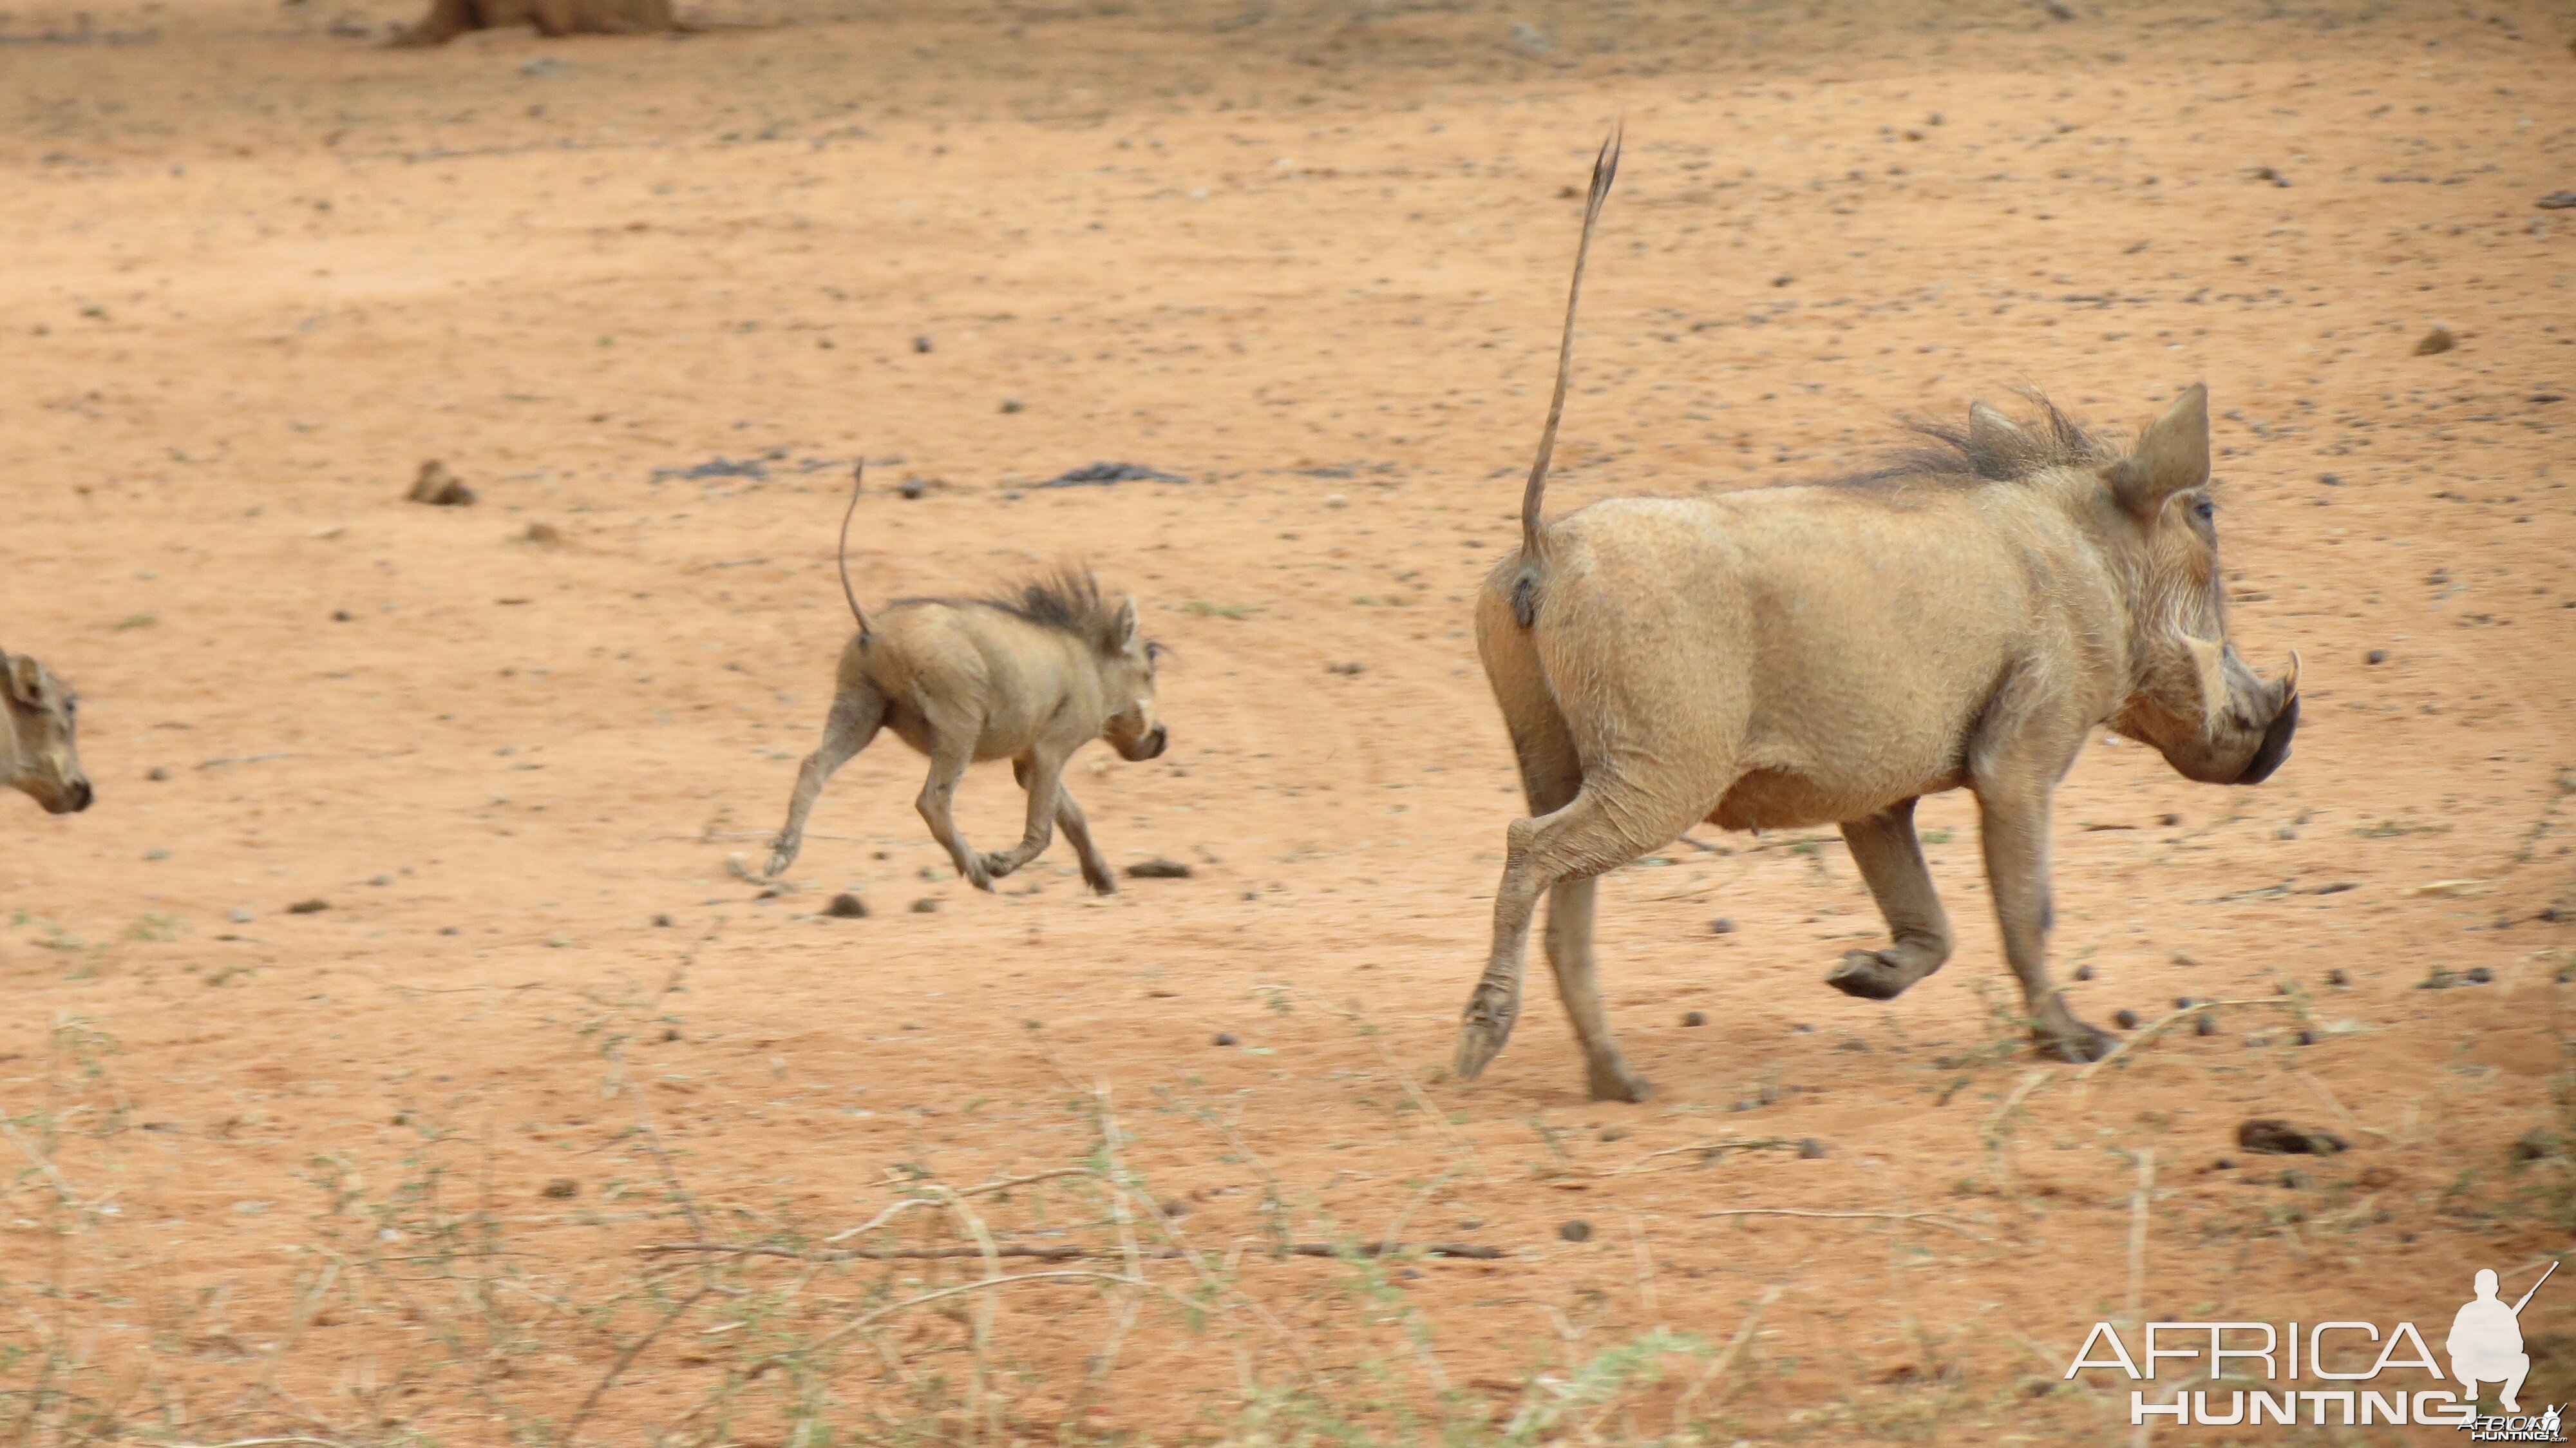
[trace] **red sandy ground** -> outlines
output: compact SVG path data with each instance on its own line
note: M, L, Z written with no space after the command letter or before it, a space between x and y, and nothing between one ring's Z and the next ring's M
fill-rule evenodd
M2127 1383L2040 1396L2094 1319L2127 1312L2138 1158L2153 1152L2141 1303L2149 1316L2446 1323L2481 1265L2519 1284L2568 1241L2568 1158L2512 1148L2558 1128L2576 677L2576 215L2533 204L2576 183L2576 68L2567 13L2547 4L2090 7L1489 3L731 11L762 29L561 44L496 33L421 54L330 32L408 18L409 6L41 3L0 15L0 315L1 637L77 682L97 809L52 819L11 795L0 883L0 1107L27 1125L71 1071L47 1032L75 1015L120 1043L61 1168L91 1215L60 1269L35 1167L0 1212L1 1346L36 1344L65 1272L100 1372L187 1390L200 1421L500 1442L504 1411L446 1383L360 1407L390 1348L359 1312L305 1326L278 1375L310 1413L221 1417L291 1323L335 1177L391 1191L425 1121L462 1134L427 1154L524 1221L539 1280L606 1280L640 1236L543 1224L660 1199L600 1046L613 1033L694 1192L828 1232L872 1212L899 1162L963 1183L1078 1158L1092 1127L1066 1100L1105 1084L1134 1134L1128 1157L1214 1246L1255 1237L1256 1155L1298 1209L1374 1237L1447 1170L1406 1231L1511 1250L1398 1278L1452 1384L1512 1406L1523 1370L1664 1325L1724 1343L1767 1287L1784 1288L1720 1389L1720 1441L2125 1442ZM1517 792L1463 601L1512 536L1592 144L1623 113L1629 162L1604 221L1553 502L1751 486L1843 469L1891 439L1888 421L2035 384L2093 423L2129 427L2194 378L2212 386L2235 637L2263 668L2304 652L2307 719L2292 763L2257 791L2193 787L2131 745L2090 750L2061 797L2055 954L2085 1015L2306 991L2318 1043L2266 1008L2152 1041L2087 1086L2015 1045L1965 798L1925 804L1959 953L1899 1003L1848 1001L1819 977L1881 927L1837 840L1717 835L1609 878L1602 944L1614 1020L1657 1100L1593 1106L1539 968L1519 1038L1475 1087L1440 1080ZM1111 858L1190 861L1196 874L1087 899L1062 844L994 899L953 881L910 807L922 765L889 737L834 782L787 896L763 900L723 868L774 828L848 626L829 565L848 458L873 460L851 562L864 598L968 589L1070 553L1136 593L1166 643L1167 757L1071 774ZM1225 1354L1158 1315L1137 1330L1089 1427L1180 1439L1224 1423ZM1050 1437L1089 1345L1075 1289L1029 1288L1005 1312L1041 1382L1010 1411ZM1245 1283L1344 1365L1370 1330L1336 1263L1247 1264ZM591 1441L646 1442L720 1370L656 1350L604 1401ZM561 1321L501 1396L559 1419L627 1339ZM2576 1397L2571 1285L2529 1309L2537 1399ZM2341 1158L2247 1160L2232 1138L2246 1115L2280 1115L2354 1140ZM964 827L988 849L1016 832L1019 798L996 766L969 779ZM1023 485L1095 459L1133 459L1197 481L1035 491ZM429 456L482 491L470 510L399 501ZM1728 1137L1813 1138L1822 1156L1647 1154ZM1942 1223L1703 1215L1743 1206L1945 1214ZM659 478L714 457L767 459L767 477ZM2478 967L2493 984L2424 992L2428 972ZM216 1303L156 1346L146 1316ZM865 921L815 917L840 888L870 901ZM1409 1109L1399 1065L1456 1128Z

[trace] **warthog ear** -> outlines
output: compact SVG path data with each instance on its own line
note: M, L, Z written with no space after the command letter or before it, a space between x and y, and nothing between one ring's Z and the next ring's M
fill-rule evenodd
M2186 390L2167 412L2145 431L2132 455L2106 469L2106 476L2123 507L2141 521L2152 521L2173 493L2203 485L2210 476L2210 448L2206 386L2196 383Z
M13 656L0 653L0 661L5 661L5 665L0 665L0 673L5 673L7 691L11 697L31 707L42 706L42 665L30 656Z
M1982 402L1972 402L1969 411L1969 440L1971 448L1982 453L2024 441L2028 438L2025 431L1998 410Z
M1139 628L1138 610L1134 596L1129 594L1123 600L1110 628L1110 646L1116 650L1123 650L1134 640Z

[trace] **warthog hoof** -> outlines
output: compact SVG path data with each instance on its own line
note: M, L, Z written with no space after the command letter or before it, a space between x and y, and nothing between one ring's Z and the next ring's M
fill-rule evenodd
M2065 1027L2053 1029L2043 1028L2036 1033L2036 1040L2042 1051L2074 1064L2086 1064L2103 1059L2120 1044L2120 1037L2075 1019Z
M1517 1017L1518 999L1493 984L1479 984L1464 1012L1462 1029L1453 1061L1453 1072L1460 1080L1473 1081L1507 1043Z
M1118 894L1118 887L1113 874L1105 869L1096 869L1087 862L1083 867L1083 877L1087 886L1096 894L1106 896Z
M996 852L984 854L981 858L981 863L989 878L997 880L1009 876L1017 867L1015 862L1011 861L1005 853Z
M1591 1100L1642 1103L1653 1095L1653 1087L1623 1063L1615 1062L1608 1065L1593 1063L1587 1065L1588 1092Z
M801 850L801 840L791 840L782 838L774 842L772 853L766 867L765 876L774 879L791 866Z
M1852 997L1869 1000L1891 1000L1902 994L1912 983L1899 964L1885 951L1852 950L1846 952L1841 961L1826 977L1826 984Z

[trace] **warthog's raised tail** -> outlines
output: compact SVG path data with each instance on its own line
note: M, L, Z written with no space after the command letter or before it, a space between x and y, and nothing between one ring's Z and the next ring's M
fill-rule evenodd
M848 605L856 621L860 639L864 642L871 637L870 624L855 595L847 567L847 543L849 530L862 489L864 474L864 456L854 463L853 490L840 531L836 558L839 578Z
M1520 625L1526 629L1534 623L1537 585L1541 559L1545 483L1569 387L1575 319L1588 252L1597 221L1616 174L1625 133L1622 120L1602 145L1593 168L1560 344L1559 362L1551 404L1524 494L1522 569L1512 588L1513 610Z

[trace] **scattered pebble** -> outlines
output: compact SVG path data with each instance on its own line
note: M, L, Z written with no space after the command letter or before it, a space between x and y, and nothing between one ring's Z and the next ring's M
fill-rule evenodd
M2234 1168L2235 1164L2232 1158L2222 1156L2215 1159L2214 1165L2217 1170L2230 1170Z
M147 771L145 778L152 782L166 782L170 776L166 767L156 766Z
M2282 840L2295 840L2299 837L2297 830L2289 826L2281 826L2275 832L2275 838Z
M2367 664L2375 666L2385 662L2389 657L2389 651L2383 648L2369 650L2365 655L2365 660Z
M527 526L519 540L525 543L543 547L555 547L564 544L564 535L556 526L540 521L532 521Z
M1800 1141L1797 1152L1798 1159L1806 1160L1823 1159L1827 1154L1827 1146L1816 1138L1805 1138Z
M857 894L850 892L840 892L833 896L823 912L827 916L835 918L865 918L868 913L865 903Z
M235 923L248 923L254 918L248 910L240 908L235 908L228 912L228 918Z
M1184 879L1193 877L1192 866L1160 857L1134 863L1126 867L1124 873L1131 878L1146 879Z
M658 928L672 928L675 923L673 917L666 913L657 913L652 918L652 924Z
M999 406L999 411L1005 414L1015 414L1023 411L1025 405L1021 400L1014 398L1007 398L1002 400Z
M1567 1242L1578 1243L1590 1240L1594 1231L1588 1222L1578 1219L1562 1222L1558 1229L1558 1236Z
M684 1035L676 1025L666 1025L660 1037L661 1042L668 1043L680 1041Z
M1364 672L1364 666L1359 662L1329 663L1326 670L1333 675L1356 676Z
M2115 1013L2114 1021L2122 1030L2132 1030L2136 1028L2139 1022L2139 1017L2133 1009L2124 1008Z
M313 898L291 904L288 908L289 913L298 915L319 913L329 908L328 902L320 898Z
M2195 1035L2205 1037L2217 1035L2220 1028L2214 1016L2204 1015L2196 1019L2195 1028Z
M2189 1009L2194 1003L2193 998L2186 996L2179 996L2174 999L2174 1008L2178 1010Z
M2159 824L2164 827L2179 827L2183 822L2183 818L2179 813L2169 813L2159 815Z
M578 1194L578 1183L572 1178L555 1178L548 1181L542 1190L544 1198L560 1200L575 1198Z
M350 622L354 620L354 616L347 609L335 609L331 616L334 622Z
M1188 478L1136 463L1102 461L1069 470L1035 486L1042 488L1054 488L1091 485L1106 486L1126 482L1188 483Z
M2094 968L2088 963L2077 965L2072 973L2072 978L2079 982L2086 982L2095 978Z
M1733 921L1727 917L1717 917L1710 922L1710 930L1712 934L1723 935L1733 933L1736 927Z
M2414 355L2423 356L2444 353L2454 349L2457 345L2457 336L2446 327L2436 325L2416 343L2413 349Z
M1237 1039L1232 1033L1220 1032L1213 1037L1213 1045L1220 1047L1230 1047L1237 1044Z
M912 343L913 350L917 353L924 354L930 353L933 349L933 342L931 337L925 334L916 336Z
M2237 1128L2236 1139L2241 1148L2257 1154L2305 1154L2330 1155L2346 1150L2349 1143L2331 1133L2299 1127L2278 1118L2248 1118Z
M1616 1126L1600 1128L1596 1138L1603 1142L1615 1142L1626 1138L1631 1134L1627 1128Z
M914 900L909 908L912 913L927 914L936 913L939 908L939 901L935 898L925 897Z
M2302 1028L2295 1033L2295 1042L2302 1046L2314 1045L2319 1038L2317 1032L2308 1028Z
M478 501L475 492L453 476L441 461L429 460L422 464L406 497L408 501L436 506L468 506Z
M2339 989L2347 987L2349 983L2348 973L2343 968L2333 968L2326 972L2324 979L2325 983L2331 987Z
M1707 1017L1704 1012L1697 1010L1692 1010L1684 1013L1680 1023L1685 1027L1699 1027L1706 1025Z
M926 491L926 483L918 477L908 477L899 484L896 490L899 496L907 500L917 500L924 496Z
M2471 968L2464 973L2464 979L2473 984L2484 984L2491 983L2493 976L2491 971L2488 967L2480 966Z

